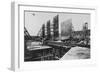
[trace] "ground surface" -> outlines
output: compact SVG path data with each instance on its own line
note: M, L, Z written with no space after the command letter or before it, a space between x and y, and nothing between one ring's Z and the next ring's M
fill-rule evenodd
M61 59L61 60L74 59L86 59L90 58L90 49L89 48L81 47L77 47L79 46L75 47L72 47Z

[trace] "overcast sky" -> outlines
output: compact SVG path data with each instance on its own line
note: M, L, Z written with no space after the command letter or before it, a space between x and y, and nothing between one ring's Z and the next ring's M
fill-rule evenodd
M36 36L38 32L42 26L42 24L46 24L48 20L50 20L52 24L53 17L57 15L58 13L59 17L59 24L60 24L64 21L69 20L67 19L72 19L72 23L75 31L83 30L82 29L82 27L85 22L88 22L88 26L90 29L90 14L86 14L82 13L84 14L76 13L60 13L46 12L39 12L29 11L25 11L25 26L27 29L30 35Z

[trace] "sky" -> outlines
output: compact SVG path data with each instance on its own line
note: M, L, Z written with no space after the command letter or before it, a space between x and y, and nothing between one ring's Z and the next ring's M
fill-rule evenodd
M65 12L67 13L63 13L49 12L43 12L29 11L25 11L25 23L24 24L30 35L35 36L36 36L38 32L42 26L42 25L47 23L47 22L49 19L52 25L52 23L53 17L57 15L58 13L59 17L59 25L61 25L61 23L67 20L72 19L72 22L74 30L77 31L82 30L83 25L86 21L88 24L88 28L90 28L90 14L80 13L69 13Z

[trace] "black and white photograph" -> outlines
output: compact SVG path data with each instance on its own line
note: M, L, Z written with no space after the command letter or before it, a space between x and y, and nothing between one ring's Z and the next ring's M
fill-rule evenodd
M91 57L91 43L90 45L91 40L90 36L91 28L90 30L91 22L90 16L92 16L88 13L81 13L67 12L63 12L45 11L38 11L24 10L24 32L24 62L42 61L46 61L63 60L75 60L86 59L90 59Z

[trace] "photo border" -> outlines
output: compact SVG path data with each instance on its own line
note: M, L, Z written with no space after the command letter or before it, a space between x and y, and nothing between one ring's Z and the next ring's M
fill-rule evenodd
M92 34L95 33L94 29L95 25L93 24L96 24L96 7L80 6L79 7L74 5L66 6L67 7L52 6L46 6L38 5L34 5L31 3L27 4L29 3L26 4L26 3L13 2L12 5L12 14L13 12L12 16L13 15L11 19L12 21L12 32L13 30L12 35L13 39L12 43L12 47L11 52L12 53L11 60L11 69L15 71L23 70L38 69L42 69L40 68L44 69L48 67L51 68L51 67L54 68L56 67L54 66L59 67L68 67L72 66L70 67L80 66L95 65L96 63L96 50L94 49L95 47L94 43L93 45L94 40L92 40L95 36ZM91 17L92 17L91 21L92 19L91 24L91 47L93 50L91 52L91 56L92 56L94 57L89 60L70 60L62 61L58 61L38 62L31 63L31 62L26 64L24 63L23 63L21 54L22 52L20 48L21 48L22 41L21 38L22 37L21 34L22 33L24 32L22 27L20 23L21 20L23 20L23 15L21 18L20 15L21 17L20 11L23 10L19 7L34 7L47 8L62 9L77 10L76 12L81 10L86 11L90 11ZM84 11L83 13L85 13Z

